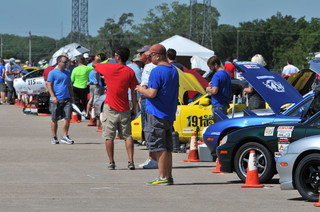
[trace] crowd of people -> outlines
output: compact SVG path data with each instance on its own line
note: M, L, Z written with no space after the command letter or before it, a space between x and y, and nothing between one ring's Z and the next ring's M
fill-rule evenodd
M172 131L176 113L179 85L179 78L178 69L183 71L184 67L176 61L176 51L172 49L166 49L162 44L155 44L151 46L147 45L138 50L133 56L130 63L126 62L130 60L130 50L126 47L119 47L115 52L112 58L108 58L103 52L91 57L88 52L76 58L70 58L65 54L58 56L55 65L40 64L44 70L43 75L50 97L51 127L52 135L51 144L63 143L68 144L75 144L69 134L69 130L73 107L73 102L80 110L85 112L85 117L89 120L91 108L102 94L106 93L102 117L101 118L103 131L102 136L105 141L106 152L109 159L108 169L112 170L116 169L114 146L114 141L117 136L124 140L128 158L128 170L135 170L134 155L134 143L131 130L131 121L139 111L141 112L142 124L144 135L149 153L146 161L139 167L158 169L158 176L146 184L153 185L170 185L174 184L172 172L172 153L173 149L172 138ZM216 55L208 59L207 64L211 71L206 89L211 95L212 113L218 110L226 114L232 97L232 87L231 80L237 76L237 71L230 57L224 65ZM0 82L1 102L13 103L14 95L13 81L15 76L20 74L20 70L14 70L15 62L12 57L7 64L0 59ZM265 108L264 101L251 85L244 89L244 95L248 95L249 103L249 109ZM298 71L288 60L288 64L283 71L284 78ZM251 61L266 66L263 56L257 54L252 57ZM57 136L58 122L63 119L61 140ZM111 63L111 59L116 61ZM214 115L214 120L218 121ZM7 99L3 98L7 95Z

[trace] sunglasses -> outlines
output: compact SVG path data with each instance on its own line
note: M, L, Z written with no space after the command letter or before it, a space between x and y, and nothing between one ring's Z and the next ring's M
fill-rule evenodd
M152 57L158 54L158 53L153 52L153 53L150 54L149 57Z
M65 64L69 62L70 61L66 60L64 61L58 61L64 63L65 63Z

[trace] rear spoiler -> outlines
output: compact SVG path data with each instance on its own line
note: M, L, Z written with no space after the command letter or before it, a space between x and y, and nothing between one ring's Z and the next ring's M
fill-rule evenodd
M243 109L244 115L245 116L257 116L257 114L256 113L252 111L247 109Z

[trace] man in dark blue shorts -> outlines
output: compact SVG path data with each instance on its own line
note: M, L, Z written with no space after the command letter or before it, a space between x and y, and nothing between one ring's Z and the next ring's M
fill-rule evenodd
M164 46L160 44L155 44L145 54L150 57L153 64L158 65L151 72L149 77L148 88L138 85L136 90L147 97L146 104L147 117L146 121L146 125L144 130L147 146L150 152L155 152L158 163L159 176L154 180L146 184L151 185L173 185L172 170L172 127L175 120L175 115L177 107L178 98L179 78L177 69L168 63L166 56L166 50Z
M71 82L70 73L66 68L68 61L68 57L62 55L57 58L57 64L56 68L51 71L48 76L47 83L47 87L50 94L50 109L52 116L51 128L53 137L51 141L52 144L60 144L57 138L58 120L64 119L62 133L61 143L72 144L75 142L70 138L68 134L71 117L72 107L71 102L72 90L72 86Z

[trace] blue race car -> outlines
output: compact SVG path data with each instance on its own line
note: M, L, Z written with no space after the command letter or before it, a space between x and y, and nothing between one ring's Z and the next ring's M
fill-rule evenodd
M294 87L278 74L269 71L258 64L252 62L242 61L234 63L238 70L242 72L242 76L250 83L269 105L273 111L275 115L259 116L251 110L244 110L246 116L230 119L225 115L219 112L215 113L223 120L209 126L203 130L202 138L211 152L213 157L216 158L216 149L223 137L230 132L243 127L268 123L273 122L281 122L285 121L292 122L298 122L305 119L305 116L310 108L309 108L315 97L315 93L312 91L307 94L303 97ZM320 60L310 61L310 69L320 73L318 65ZM282 106L287 105L286 108Z

